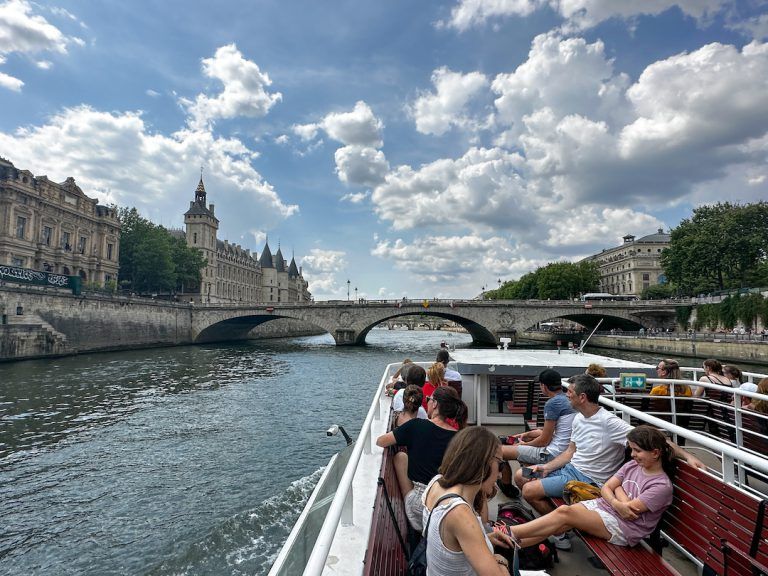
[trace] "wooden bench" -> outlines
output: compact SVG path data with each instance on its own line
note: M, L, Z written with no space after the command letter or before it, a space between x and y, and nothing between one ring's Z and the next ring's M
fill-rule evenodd
M685 463L679 463L672 506L665 513L656 531L647 542L631 548L615 546L601 539L579 532L581 538L607 571L613 574L637 576L679 574L660 554L664 543L662 534L673 541L711 570L705 573L721 576L766 576L765 566L768 562L768 524L766 520L766 502L726 484L714 477ZM557 506L563 500L553 499Z
M405 550L409 524L405 514L405 507L392 461L395 451L386 448L383 454L378 486L374 503L374 511L365 559L364 576L389 575L387 576L405 576L407 565Z

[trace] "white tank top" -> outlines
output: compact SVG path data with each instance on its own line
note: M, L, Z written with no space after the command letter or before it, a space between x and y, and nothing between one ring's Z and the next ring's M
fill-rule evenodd
M453 551L445 547L440 536L440 526L445 516L454 508L461 505L471 506L460 497L444 500L440 505L434 508L428 530L427 539L427 576L476 576L476 573L469 563L464 553ZM491 553L493 553L493 547L484 530L481 519L478 515L475 515L478 523L478 529L483 533L486 545ZM440 476L439 475L432 479L424 492L423 499L425 500L430 488ZM429 514L425 504L424 513L424 525L426 526Z

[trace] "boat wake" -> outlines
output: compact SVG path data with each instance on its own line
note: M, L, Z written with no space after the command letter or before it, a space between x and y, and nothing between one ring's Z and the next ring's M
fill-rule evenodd
M252 509L233 516L218 525L204 538L170 554L168 559L147 573L154 575L192 576L205 574L266 575L323 472L323 468L290 484L283 492L265 500Z

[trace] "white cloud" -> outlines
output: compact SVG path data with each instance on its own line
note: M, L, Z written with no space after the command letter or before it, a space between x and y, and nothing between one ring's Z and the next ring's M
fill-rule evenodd
M384 125L373 113L370 107L364 101L358 101L352 112L337 112L326 115L321 124L329 137L347 146L352 145L377 148L382 147L381 131Z
M740 31L748 35L755 40L768 40L768 14L763 14L741 21L735 22L729 25L729 28Z
M290 142L290 138L287 134L284 134L277 136L274 140L275 143L282 146L286 145Z
M402 165L386 176L386 181L374 189L371 199L380 218L391 221L396 230L455 225L476 229L488 227L506 229L516 226L527 226L531 220L531 213L537 202L529 195L524 182L517 172L522 163L521 156L497 148L493 149L472 148L456 160L443 159L424 165L417 170Z
M283 98L280 92L268 93L268 88L272 83L268 75L262 72L257 64L244 58L234 43L218 48L212 58L203 59L202 64L203 73L210 78L218 80L223 84L223 91L213 98L199 93L193 102L185 99L181 100L191 115L190 124L193 129L201 129L217 119L229 119L237 117L261 117L267 114L271 107Z
M370 192L361 192L357 193L349 193L342 196L341 201L347 201L354 204L359 204L366 200L370 196Z
M295 124L291 127L291 131L296 135L303 141L310 141L315 138L320 127L318 124L311 124Z
M381 183L389 169L389 165L383 152L370 147L354 146L345 146L336 150L335 155L336 170L340 180L347 184L358 185L372 187Z
M570 114L578 114L615 124L629 120L630 109L624 95L629 82L626 75L614 73L612 61L606 57L604 44L600 41L589 44L582 38L572 38L564 39L553 32L535 36L526 61L512 73L497 75L492 84L492 90L499 96L495 101L498 125L508 129L498 140L500 144L514 146L523 130L523 117L545 108L549 109L558 119Z
M314 248L301 259L302 271L305 278L309 283L314 297L319 299L333 297L339 298L346 287L337 282L336 275L347 267L346 252L335 250L325 250Z
M68 45L74 43L82 46L83 41L78 38L65 36L60 30L51 24L42 16L33 13L33 5L25 0L9 0L0 5L0 54L6 54L14 52L25 53L32 53L48 51L63 54L67 53Z
M146 95L152 97L152 98L156 98L160 96L161 95L160 92L156 91L152 89L147 89L145 92Z
M1 72L0 73L0 87L8 89L14 91L19 92L25 83L19 79Z
M565 249L573 253L587 255L593 252L596 240L607 245L619 245L622 241L622 237L627 234L632 234L638 237L644 236L665 227L664 223L653 216L627 208L602 208L590 206L569 210L567 218L560 218L557 226L550 228L546 243L555 252Z
M488 81L484 74L477 72L472 72L465 74L451 71L446 66L433 71L432 80L436 92L421 94L409 109L415 121L417 130L422 133L427 134L442 135L454 126L475 129L479 127L478 121L470 118L467 113L467 107L473 98L488 85Z
M30 170L37 175L48 174L53 180L60 181L72 175L87 195L98 198L103 203L114 202L124 206L135 206L154 220L168 224L169 215L179 223L197 184L195 173L201 164L209 167L205 176L209 202L217 204L217 215L230 232L229 237L238 237L255 224L268 228L297 212L298 206L284 204L274 189L250 164L256 154L237 139L217 137L209 132L181 130L168 136L151 132L137 112L110 113L98 111L86 106L62 110L44 125L22 128L11 134L0 132L0 155L11 158L16 166ZM225 230L219 237L228 237Z
M638 2L607 0L459 0L458 4L453 8L449 22L439 22L438 26L449 26L461 31L483 24L488 20L504 17L525 17L537 10L547 7L558 13L566 21L564 28L572 30L585 30L612 18L630 19L643 15L657 15L677 6L685 15L704 22L732 3L732 0L645 0Z

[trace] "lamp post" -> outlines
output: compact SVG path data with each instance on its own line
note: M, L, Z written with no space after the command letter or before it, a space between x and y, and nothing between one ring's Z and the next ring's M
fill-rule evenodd
M358 288L356 287L354 288L355 294L355 300L357 303L358 299Z
M501 287L502 282L500 278L497 280L499 288Z
M350 280L348 279L346 283L347 283L347 301L351 300L350 299Z

